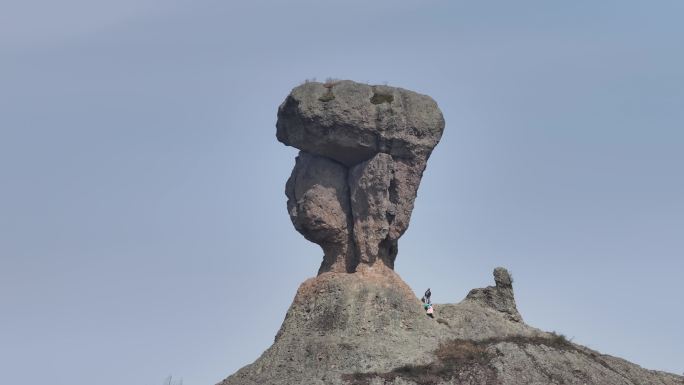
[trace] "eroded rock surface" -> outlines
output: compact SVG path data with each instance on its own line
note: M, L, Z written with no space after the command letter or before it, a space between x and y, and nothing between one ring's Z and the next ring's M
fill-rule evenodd
M319 271L351 272L370 267L379 262L393 269L398 249L398 240L408 228L418 188L430 154L440 139L444 128L444 119L436 103L428 96L399 88L384 86L371 86L350 81L341 81L325 84L312 82L295 87L278 110L277 139L301 150L291 177L287 184L288 209L295 228L309 240L320 245L324 251L324 260Z
M389 238L389 221L395 210L395 204L390 201L390 185L393 178L393 160L389 154L379 153L372 158L352 168L349 177L352 214L354 226L354 240L359 260L363 265L371 265L380 258L384 261L387 266L393 267L393 262L396 255L396 248L392 251L394 255L390 256L390 252L383 242Z
M376 269L366 269L353 274L324 273L303 283L299 289L272 346L257 360L223 381L220 385L428 385L519 385L523 384L626 385L658 384L663 385L684 385L684 377L645 369L623 360L600 353L569 341L561 335L545 332L515 320L486 301L467 299L455 304L435 304L435 319L427 317L418 298L393 270L383 267ZM503 269L497 269L497 287L512 291L510 276Z
M329 157L348 166L352 166L370 158L380 151L401 158L427 158L440 139L444 128L444 118L435 101L428 96L399 88L384 86L372 86L347 80L327 84L312 82L301 85L292 90L278 110L277 139L283 143L311 153Z
M320 245L324 251L324 259L320 271L351 272L355 270L355 251L350 248L352 231L352 225L350 213L349 192L347 181L347 169L340 164L327 158L302 152L296 159L296 163L291 175L286 184L287 208L294 227L307 239Z
M495 286L472 290L460 303L434 305L434 318L428 317L417 297L392 269L397 253L397 242L408 227L418 187L430 153L439 140L444 126L441 113L430 97L397 88L372 86L345 81L332 84L308 83L294 89L281 106L278 115L278 140L301 150L286 186L288 212L296 229L309 240L321 245L325 255L318 276L308 280L301 285L272 346L254 362L222 381L219 385L519 385L523 384L624 385L650 384L684 385L684 377L645 369L623 360L602 354L571 342L561 335L542 331L524 323L515 303L512 277L504 267L494 269Z
M522 318L516 307L512 283L513 283L510 273L504 267L497 267L494 271L495 286L490 286L483 288L472 289L467 295L466 300L476 302L482 305L490 307L504 314L513 321L517 322L521 322Z

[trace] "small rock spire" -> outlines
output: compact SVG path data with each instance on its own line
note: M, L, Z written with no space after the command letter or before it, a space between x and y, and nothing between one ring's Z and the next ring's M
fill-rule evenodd
M495 286L490 286L483 288L472 289L468 294L466 299L477 303L483 306L489 307L506 314L510 320L517 322L522 322L522 318L516 306L512 284L513 280L508 270L502 267L496 267L493 272L495 282Z
M508 288L512 289L512 285L513 281L511 276L507 269L500 267L495 268L493 273L495 281L496 287L502 289Z

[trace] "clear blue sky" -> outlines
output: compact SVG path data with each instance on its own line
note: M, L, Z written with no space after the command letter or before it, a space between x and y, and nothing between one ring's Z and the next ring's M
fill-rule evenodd
M519 308L528 324L573 336L575 341L654 369L684 372L683 294L684 232L684 2L678 1L350 1L62 0L6 0L0 3L0 363L3 382L15 385L49 382L54 385L159 385L168 374L185 378L185 385L213 384L253 360L271 343L300 282L316 273L323 252L295 232L286 213L284 188L297 152L275 141L276 108L290 89L308 78L343 78L401 86L434 96L444 112L448 128L428 164L408 233L401 240L396 269L417 292L431 286L435 302L459 302L471 288L490 285L492 268L503 264L514 273Z

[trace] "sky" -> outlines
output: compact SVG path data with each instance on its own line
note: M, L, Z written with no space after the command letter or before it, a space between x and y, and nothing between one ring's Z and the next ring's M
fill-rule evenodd
M574 341L653 369L684 373L683 295L684 245L684 3L679 0L639 1L386 1L294 0L290 1L146 0L5 0L0 3L0 366L4 382L19 385L49 381L52 385L160 385L169 374L189 385L214 384L254 360L271 344L300 283L316 274L323 252L295 231L286 212L284 189L298 151L278 143L275 136L276 109L291 89L307 79L335 78L398 86L433 96L445 115L446 128L423 177L409 230L400 241L396 270L418 294L430 286L436 303L461 301L470 289L493 284L492 268L505 265L513 274L518 308L529 325L565 334Z

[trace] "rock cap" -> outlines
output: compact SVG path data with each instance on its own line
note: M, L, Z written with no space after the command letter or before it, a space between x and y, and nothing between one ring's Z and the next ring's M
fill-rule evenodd
M308 82L294 88L278 109L277 138L280 142L307 152L328 157L346 165L351 166L369 159L378 153L386 153L398 158L410 158L419 157L427 159L441 137L445 124L443 116L435 101L431 97L400 88L380 85L373 86L346 80L326 83Z

